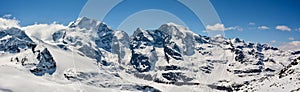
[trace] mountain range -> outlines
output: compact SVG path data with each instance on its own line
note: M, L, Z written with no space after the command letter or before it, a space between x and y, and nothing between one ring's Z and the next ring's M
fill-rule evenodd
M300 51L284 51L266 44L246 42L238 38L226 38L221 36L209 37L197 34L183 26L172 23L168 23L161 25L158 29L148 30L137 28L132 35L128 35L125 31L113 30L106 23L84 17L78 19L67 26L55 25L43 27L33 25L28 27L18 28L13 27L0 30L0 91L9 92L18 91L50 92L57 91L61 92L78 91L96 92L103 91L132 91L159 92L186 91L191 92L222 91L260 91L258 92L275 91L300 91Z

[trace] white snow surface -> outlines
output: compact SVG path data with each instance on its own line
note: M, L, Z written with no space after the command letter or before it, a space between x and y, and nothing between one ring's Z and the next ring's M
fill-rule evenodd
M140 53L150 58L152 67L151 71L145 72L137 72L131 64L131 58L132 56L129 39L135 38L133 36L129 37L124 31L113 31L111 51L107 51L106 49L97 47L96 41L101 38L98 34L99 29L106 28L104 23L84 17L70 23L69 27L58 24L37 24L21 28L37 45L36 49L47 48L53 57L56 63L56 70L52 75L46 74L42 76L37 76L31 73L29 69L25 67L19 62L12 60L16 57L20 58L27 57L31 60L36 60L30 49L24 50L14 54L1 51L0 56L0 91L27 92L104 92L127 91L150 91L146 88L141 90L136 86L150 86L158 90L165 92L201 92L230 91L230 90L217 89L221 87L231 88L231 91L260 91L264 92L267 91L271 92L276 91L290 91L299 88L300 84L299 75L299 65L292 67L297 73L281 79L277 78L280 71L290 64L292 60L300 55L292 55L289 51L275 50L259 50L260 45L254 43L253 48L244 47L243 49L235 48L244 53L244 62L243 63L236 60L238 51L230 51L231 47L249 46L249 43L239 42L238 39L228 39L221 37L206 38L196 34L184 27L173 23L164 24L158 29L167 34L172 36L171 41L177 44L181 52L183 60L177 60L172 58L167 62L165 58L164 47L156 47L153 45L143 47L135 50L138 53ZM84 47L84 45L89 46L84 48L86 50L93 50L101 52L101 59L109 62L111 64L107 66L97 63L96 59L88 56L89 53L78 50ZM175 73L179 72L188 79L181 78L177 79L174 85L173 81L168 79L162 74L171 73ZM66 32L65 38L58 42L53 41L52 34L62 30ZM139 27L134 33L141 33L154 44L155 40L148 31ZM163 67L172 65L180 67L180 69L168 70L160 69ZM263 54L263 65L259 65L260 52ZM196 41L197 37L210 43L200 43ZM64 46L68 49L62 49L56 45L64 44L64 40L67 44ZM244 84L237 90L233 89L235 84ZM270 79L267 81L251 81L261 79L266 77ZM257 56L249 54L252 51L256 52ZM250 71L262 68L261 72ZM160 83L154 79L158 79L166 83ZM0 39L7 39L11 36L5 36ZM268 72L266 68L274 70L273 72ZM278 87L270 87L270 85L281 85ZM232 43L232 46L224 43ZM245 82L249 82L250 85L246 85ZM269 59L275 60L273 63ZM100 33L104 35L109 33ZM196 50L200 48L204 48L201 50ZM66 75L71 77L67 79Z

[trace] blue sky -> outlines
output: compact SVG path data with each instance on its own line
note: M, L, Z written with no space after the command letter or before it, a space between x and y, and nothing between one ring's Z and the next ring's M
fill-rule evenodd
M286 42L299 41L300 39L300 30L296 31L300 26L300 0L210 0L212 4L217 12L226 30L225 32L227 37L231 38L238 37L247 41L267 43L272 41L277 43L276 45ZM31 25L35 23L51 23L55 21L62 24L66 25L70 22L76 20L81 10L87 1L88 0L0 0L0 16L3 15L10 14L14 17L20 21L20 25L23 26ZM153 0L149 1L135 0L130 0L122 6L114 8L115 9L108 14L104 21L110 26L115 29L120 25L121 20L133 13L139 11L146 9L163 9L175 15L181 19L189 26L191 30L199 34L206 35L206 33L202 31L205 30L199 19L189 10L185 7L177 3L172 3L172 0ZM146 18L149 16L145 16L146 19L153 20L153 18ZM150 17L158 17L154 15Z
M0 0L0 15L10 14L14 17L21 21L20 25L24 26L34 24L35 22L42 23L51 23L54 21L68 25L67 24L71 21L72 21L76 20L79 13L87 0Z
M253 41L266 42L274 40L283 42L290 41L288 38L293 38L296 40L300 40L300 33L295 30L300 27L300 0L225 0L228 2L218 2L222 0L212 0L212 2L217 11L220 16L223 23L228 26L236 26L234 25L240 26L245 30L241 31L226 31L226 35L230 37L241 37L241 38ZM275 28L279 25L283 25L287 26L292 29L290 32L277 30ZM257 27L265 25L271 29L265 30L258 30ZM249 25L250 21L256 24L253 26Z

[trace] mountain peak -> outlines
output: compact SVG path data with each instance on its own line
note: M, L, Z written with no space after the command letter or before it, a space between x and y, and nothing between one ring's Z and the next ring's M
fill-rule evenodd
M177 34L183 34L187 32L193 32L188 29L188 28L181 25L179 25L171 22L169 23L168 23L161 25L159 29L157 29L167 33L168 34L174 34L172 35Z
M85 17L81 17L83 18L78 18L76 21L72 22L69 24L69 28L75 28L77 27L81 29L93 30L97 30L99 27L100 26L104 26L108 27L107 26L106 24L94 19L92 19Z
M139 27L139 28L136 29L136 32L141 32L145 31L145 30Z
M138 28L134 31L133 36L134 36L140 33L144 33L147 32L143 29L139 27L140 28Z
M168 22L170 23L166 23L166 25L173 26L181 26L177 24L172 22Z
M191 31L186 27L172 23L163 24L159 29L153 30L146 30L138 27L130 38L126 32L114 30L104 23L93 19L83 17L69 24L69 28L65 27L59 28L42 27L32 26L38 29L38 33L30 32L25 27L25 31L15 28L0 31L0 61L11 61L9 62L0 62L0 73L9 75L0 76L0 79L9 79L9 81L0 84L9 84L16 80L10 74L21 74L20 80L23 80L23 73L33 73L34 75L25 74L25 78L32 79L25 83L35 86L36 85L40 86L39 80L42 79L51 83L57 83L51 81L66 81L66 83L79 82L83 84L86 90L90 86L94 88L106 89L116 89L122 91L143 91L143 89L151 89L152 84L164 91L169 91L173 88L186 89L191 89L198 85L201 85L195 90L230 91L251 91L251 85L261 83L268 86L264 88L269 88L274 84L265 84L270 82L262 80L266 79L278 79L275 85L289 84L293 81L296 81L293 88L299 88L299 83L297 75L299 65L299 61L291 61L300 56L299 52L295 52L291 53L274 48L264 44L246 42L238 38L228 39L218 35L214 37L201 36ZM40 34L44 34L53 39L48 40L43 37L34 37ZM150 84L147 88L139 85ZM13 64L22 64L21 68ZM13 90L20 87L13 85ZM55 31L46 32L48 28ZM36 80L36 76L46 76L41 77ZM60 83L50 85L65 85ZM280 82L284 79L288 80L285 82ZM24 68L30 70L24 72ZM290 88L287 86L281 86L281 87ZM166 85L171 87L164 88Z

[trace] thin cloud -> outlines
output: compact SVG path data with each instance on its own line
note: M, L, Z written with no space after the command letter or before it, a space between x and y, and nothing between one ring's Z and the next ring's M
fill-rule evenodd
M285 31L292 31L290 30L292 29L287 26L283 25L280 25L276 26L277 31L278 30Z
M257 24L253 22L249 22L248 25L249 25L253 26Z
M258 29L261 30L266 30L271 29L267 26L259 26Z
M212 25L207 25L206 28L208 31L222 31L231 30L235 30L242 31L243 29L242 28L238 26L232 27L227 27L227 28L223 25L225 24L216 23L218 24Z
M285 50L298 51L300 50L300 41L293 41L291 42L284 43L280 46L279 47L280 49Z
M275 40L273 40L269 42L273 43L276 43L278 41Z
M0 18L0 29L4 29L2 30L8 29L13 27L18 28L20 28L19 21L15 19L14 19Z
M13 15L11 14L7 14L3 15L3 18L9 18Z
M296 31L300 32L300 28L297 28Z
M274 46L279 46L277 44L279 43L275 40L272 40L268 42L269 45Z
M295 40L295 38L291 37L289 37L288 40Z
M36 24L20 28L23 30L25 30L26 33L28 33L28 35L33 37L41 39L45 41L48 41L52 39L52 36L48 34L52 34L57 31L60 30L67 28L67 27L61 24L57 24L54 22L51 24Z

